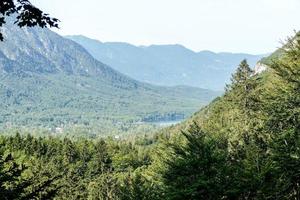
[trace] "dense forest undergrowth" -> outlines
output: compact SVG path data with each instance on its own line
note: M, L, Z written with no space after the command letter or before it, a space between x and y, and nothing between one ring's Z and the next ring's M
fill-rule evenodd
M283 53L277 58L270 62L268 70L255 76L246 61L242 61L237 71L232 77L232 82L226 88L226 93L196 114L189 121L151 136L133 138L125 140L104 139L100 140L77 139L73 140L66 138L22 136L18 134L11 136L0 136L0 191L1 199L127 199L176 199L180 200L209 199L300 199L300 33L296 37L288 39L287 43L282 49Z

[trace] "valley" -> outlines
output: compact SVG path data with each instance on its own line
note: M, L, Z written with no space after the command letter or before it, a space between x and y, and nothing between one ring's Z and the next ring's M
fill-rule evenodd
M185 86L157 86L140 82L118 72L93 58L83 47L72 41L64 38L49 30L36 28L32 29L28 28L18 29L9 24L4 27L4 35L10 35L7 40L0 44L0 95L1 99L0 106L0 123L2 129L22 127L40 127L46 130L58 127L69 129L84 127L94 134L101 136L110 135L116 132L120 134L133 131L138 127L133 123L141 121L160 121L184 119L222 93L221 92L193 87Z
M298 24L300 3L296 1L270 1L250 0L152 1L130 0L126 1L18 0L1 0L0 5L0 200L252 200L300 200L300 32L296 31L280 44L280 48L273 47L280 34L286 34ZM126 41L130 42L100 42L100 37L105 41ZM196 49L214 49L219 51L200 50ZM89 35L97 39L89 38L83 35ZM274 52L269 55L262 52Z

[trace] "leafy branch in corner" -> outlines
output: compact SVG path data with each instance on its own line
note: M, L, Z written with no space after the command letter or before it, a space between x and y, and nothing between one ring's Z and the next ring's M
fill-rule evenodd
M32 3L28 0L1 0L0 3L0 27L2 27L6 22L6 18L12 15L16 15L16 21L14 22L17 26L22 27L26 27L24 26L31 27L38 26L43 28L48 27L52 27L59 28L58 25L59 20L57 18L53 18L49 16L50 15L43 12L43 11L31 4ZM2 33L0 31L0 40L3 41L4 37Z

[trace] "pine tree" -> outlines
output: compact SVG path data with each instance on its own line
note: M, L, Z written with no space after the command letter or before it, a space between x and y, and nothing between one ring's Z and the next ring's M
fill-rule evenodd
M172 152L163 161L165 164L167 169L163 175L164 184L166 185L166 199L184 199L188 200L199 199L219 199L224 198L225 192L229 182L226 166L227 150L227 144L226 140L217 140L204 133L199 126L195 122L190 128L187 133L183 132L186 141L186 145L175 144L171 144Z
M235 89L233 88L244 86L247 82L253 73L253 71L248 64L246 59L244 59L239 65L236 71L232 76L231 80L231 84L226 86L226 91L229 91Z
M22 164L18 164L15 160L11 153L7 155L1 155L0 158L0 199L6 200L17 199L15 200L36 199L53 199L55 196L59 188L57 187L51 187L54 181L60 177L54 175L51 179L49 174L42 180L36 185L37 177L33 176L28 178L23 177L23 173L30 168Z

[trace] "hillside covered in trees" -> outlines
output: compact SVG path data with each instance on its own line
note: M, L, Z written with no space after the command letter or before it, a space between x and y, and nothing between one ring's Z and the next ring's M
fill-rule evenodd
M34 28L23 28L15 27L12 16L2 28L2 33L5 39L0 45L0 129L14 127L27 127L31 128L40 127L47 129L78 127L86 129L97 135L110 135L121 132L126 132L131 123L147 120L157 121L157 119L170 120L186 118L221 93L205 89L183 86L167 87L155 86L134 80L114 70L110 67L93 58L83 47L72 41L64 38L48 29Z
M240 65L226 89L225 94L197 113L189 120L179 125L167 129L153 136L140 137L124 140L105 139L101 140L92 140L80 139L76 140L52 138L35 138L31 136L1 136L0 141L0 179L1 183L0 190L3 199L146 199L192 200L197 199L300 199L300 33L296 37L288 40L281 56L268 65L268 70L255 76L245 60Z

